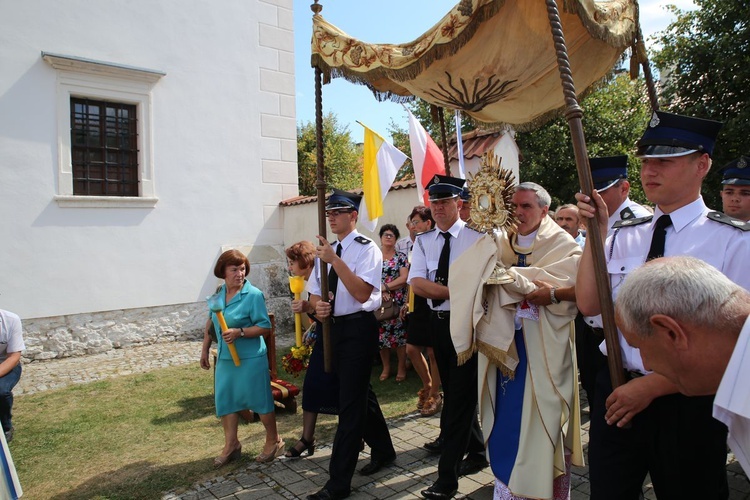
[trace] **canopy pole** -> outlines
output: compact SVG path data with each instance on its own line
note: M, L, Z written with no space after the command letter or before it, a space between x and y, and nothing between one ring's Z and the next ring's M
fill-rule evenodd
M651 68L649 62L647 53L640 26L638 22L638 28L637 39L632 49L634 53L632 57L636 57L642 66L646 83L647 91L651 105L652 111L658 111L659 109L658 97Z
M442 145L441 146L444 162L446 174L447 176L451 176L449 161L448 151L447 136L444 115L444 110L442 107L438 107L437 110L440 127Z
M324 157L323 130L322 89L322 70L315 66L315 108L316 130L316 145L317 177L316 181L318 220L318 234L327 239L327 223L325 211L326 197L326 187ZM332 372L332 351L330 329L330 317L322 322L323 330L322 334L324 351L324 370L327 374ZM322 300L328 300L329 291L327 262L320 260L320 276L321 296ZM322 11L322 6L318 4L318 0L313 0L316 2L310 6L315 16Z
M557 60L566 107L565 115L570 129L581 190L585 195L592 196L593 184L582 122L583 111L578 103L560 18L556 0L546 0L548 16L557 56ZM592 247L597 288L603 321L605 340L608 354L607 358L613 389L625 383L625 375L622 364L622 356L615 322L612 295L605 260L602 237L598 229L598 214L594 221L596 230L587 231L587 244Z

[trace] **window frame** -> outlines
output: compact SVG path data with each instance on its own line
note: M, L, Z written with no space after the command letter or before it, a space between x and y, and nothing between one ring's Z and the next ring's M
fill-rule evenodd
M57 192L53 198L60 207L83 208L152 208L158 201L155 191L152 140L152 86L167 73L159 71L133 67L75 57L42 52L42 58L58 72L56 85L58 153L57 172ZM139 196L94 196L73 194L72 148L71 143L71 97L107 101L135 105L137 119Z

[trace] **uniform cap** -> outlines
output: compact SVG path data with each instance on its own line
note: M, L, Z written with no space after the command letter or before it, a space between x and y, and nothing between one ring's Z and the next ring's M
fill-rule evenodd
M337 189L334 189L332 194L329 197L326 204L326 210L355 210L359 211L359 206L361 199L361 195L356 194Z
M638 142L636 156L642 158L676 157L688 155L694 152L706 153L711 157L718 134L722 126L721 122L710 120L679 115L660 111L655 111L644 134Z
M750 156L740 156L740 157L730 162L722 168L723 176L722 184L729 185L750 185Z
M627 155L620 155L616 156L590 158L589 160L594 187L597 191L602 192L614 185L618 180L627 178Z
M459 196L465 183L464 179L452 177L436 174L424 188L428 190L430 202L431 201L448 198L453 198Z

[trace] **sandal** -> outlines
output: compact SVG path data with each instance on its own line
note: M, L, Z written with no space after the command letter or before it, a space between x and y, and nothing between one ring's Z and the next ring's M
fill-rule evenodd
M283 453L285 442L281 438L275 445L273 450L269 453L262 452L256 457L255 461L259 463L268 463L272 461Z
M241 456L241 447L236 449L228 455L220 455L214 459L214 468L216 469L220 468L229 463L233 461L238 460Z
M297 443L293 446L288 449L284 456L287 458L294 459L302 457L302 453L307 452L305 457L309 457L313 455L315 451L315 441L313 438L312 442L307 441L304 437L301 437ZM300 443L304 444L301 450L296 447Z
M437 396L429 396L425 404L421 410L421 416L430 416L434 415L439 412L442 408L443 404L443 397L439 392Z
M418 390L418 394L417 409L420 410L423 408L429 396L429 390L423 388Z

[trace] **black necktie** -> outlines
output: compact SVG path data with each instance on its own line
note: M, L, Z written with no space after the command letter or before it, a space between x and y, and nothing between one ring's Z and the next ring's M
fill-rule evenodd
M450 255L450 241L451 235L447 232L443 232L439 233L444 237L445 240L440 254L434 282L447 286L448 282L448 275ZM440 305L445 301L442 299L433 299L432 303L435 308Z
M338 276L332 265L330 266L328 277L329 289L329 297L331 298L329 301L331 305L331 314L333 317L334 309L334 303L338 282ZM341 243L338 243L336 254L339 257L341 257L342 249Z
M669 215L664 214L659 217L655 225L654 231L650 248L647 257L647 261L664 256L666 233L666 229L673 224Z

